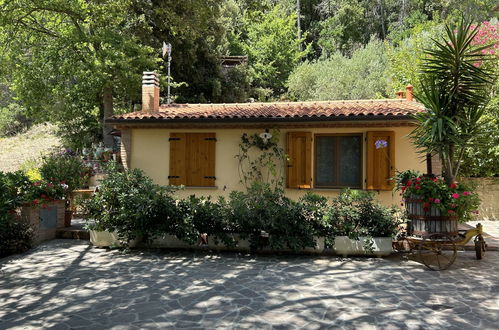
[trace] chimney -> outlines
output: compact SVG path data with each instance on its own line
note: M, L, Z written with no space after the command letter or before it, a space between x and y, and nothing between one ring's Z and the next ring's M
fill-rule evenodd
M142 89L142 112L159 112L160 93L159 80L159 74L155 72L143 72Z
M397 99L403 99L404 95L404 92L402 91L397 91L396 93Z
M413 86L409 84L409 85L406 86L406 100L409 101L413 101Z

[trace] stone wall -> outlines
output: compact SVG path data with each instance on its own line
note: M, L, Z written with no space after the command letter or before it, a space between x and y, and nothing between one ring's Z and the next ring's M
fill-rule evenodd
M478 220L499 220L499 178L495 177L496 178L471 178L465 179L477 185L477 191L479 195L481 200L481 204L479 209L479 213Z
M65 206L64 201L54 201L46 205L46 208L29 206L23 206L21 210L21 219L29 224L33 229L34 236L33 239L34 244L37 244L43 241L56 238L56 229L64 227L64 222ZM47 221L46 214L50 212L50 210L54 210L56 218L53 224L44 224L43 221Z

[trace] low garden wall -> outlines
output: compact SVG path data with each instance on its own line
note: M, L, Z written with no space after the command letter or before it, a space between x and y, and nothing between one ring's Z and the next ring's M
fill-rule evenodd
M467 181L471 182L477 186L477 191L481 200L481 204L479 208L479 213L478 220L499 220L499 177L493 177L491 178L468 178Z
M64 223L65 205L63 200L47 203L44 207L27 205L21 208L21 220L29 224L33 230L33 243L37 244L43 241L56 238L56 229L64 227Z

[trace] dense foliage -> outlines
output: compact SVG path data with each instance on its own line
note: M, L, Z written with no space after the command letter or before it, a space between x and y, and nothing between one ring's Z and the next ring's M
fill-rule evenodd
M20 172L12 173L6 173L0 172L0 258L11 254L23 252L31 247L32 241L32 230L29 225L21 221L18 216L15 210L25 202L25 193L30 187L27 177Z
M299 200L294 201L285 196L282 188L274 188L267 184L255 183L244 192L236 191L232 192L227 199L223 198L214 201L209 198L191 196L184 199L175 198L172 188L157 186L139 170L111 171L108 177L102 181L100 188L87 203L86 210L90 229L115 232L124 245L137 238L147 241L167 235L173 235L190 244L198 243L202 234L217 242L222 242L227 246L234 246L238 239L248 239L253 250L263 248L300 250L308 247L315 248L317 236L326 237L330 243L336 235L346 235L353 238L364 236L392 236L398 222L392 211L379 205L370 193L345 191L330 205L325 197L308 193Z
M104 139L107 148L111 145L110 126L103 126L103 119L111 114L138 110L141 101L140 84L142 71L156 70L162 74L161 95L165 96L166 80L166 64L160 49L164 40L173 46L171 69L173 101L179 103L268 101L286 99L302 101L314 100L393 97L395 92L410 83L419 91L419 69L426 55L422 49L433 48L433 40L442 36L445 24L459 21L462 16L476 24L482 23L474 43L478 45L497 41L498 13L493 10L497 5L496 0L385 0L379 1L357 0L194 0L190 1L160 0L145 1L141 0L0 0L0 135L14 134L21 131L32 122L51 121L57 123L67 146L81 149ZM463 152L463 175L497 175L499 170L494 159L497 155L497 133L493 139L483 139ZM489 120L482 123L486 131L497 131L497 85L490 90L494 101L484 110ZM248 62L235 67L222 67L221 57L226 55L248 56Z
M41 175L43 179L49 182L55 182L60 184L58 186L66 187L64 191L67 207L69 204L70 196L71 192L82 187L88 180L89 169L80 156L79 156L70 149L63 149L65 150L55 152L43 157L41 165L39 169Z

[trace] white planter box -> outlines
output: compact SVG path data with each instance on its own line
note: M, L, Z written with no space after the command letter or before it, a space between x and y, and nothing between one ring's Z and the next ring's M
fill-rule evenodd
M119 241L117 234L114 232L100 231L90 230L90 241L94 246L101 247L121 247L121 243ZM140 240L138 238L133 240L129 244L130 247L135 247Z
M336 236L334 243L334 251L338 254L345 256L352 255L363 255L386 256L392 253L392 237L373 237L373 251L366 251L364 247L367 237L362 237L358 240L352 240L345 236Z

